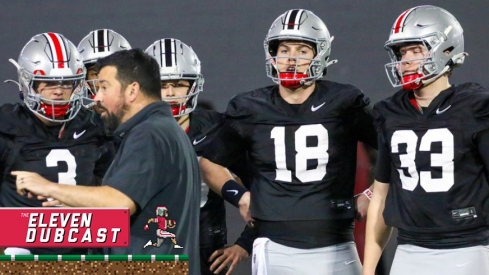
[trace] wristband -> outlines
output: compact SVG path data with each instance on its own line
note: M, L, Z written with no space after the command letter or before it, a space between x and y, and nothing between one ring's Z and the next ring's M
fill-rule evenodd
M228 180L223 186L221 190L221 194L224 200L239 208L239 201L243 195L244 193L248 191L245 187L241 185L237 182L233 180Z
M366 190L361 193L364 194L370 201L373 195L373 192L368 188Z

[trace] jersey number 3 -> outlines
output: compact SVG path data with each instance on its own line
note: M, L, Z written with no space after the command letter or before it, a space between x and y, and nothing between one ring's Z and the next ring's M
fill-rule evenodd
M399 153L399 144L407 144L406 153L399 154L400 164L401 168L406 168L409 177L405 175L403 169L398 169L403 189L413 191L419 182L422 188L427 192L446 192L454 185L454 138L452 133L447 129L430 129L421 137L421 141L419 147L419 151L431 152L431 143L440 142L443 148L441 153L431 153L431 167L442 167L442 178L432 178L431 171L418 171L415 164L416 152L416 148L418 137L412 130L401 130L394 132L391 141L392 153Z
M295 156L295 176L303 183L307 182L320 181L326 174L326 167L329 157L328 152L328 131L321 124L315 124L313 125L304 125L299 127L295 132L295 149L297 153ZM274 140L276 168L276 180L287 182L292 182L292 172L286 168L286 156L285 127L277 126L272 129L270 138ZM317 146L312 147L308 147L306 143L307 137L316 137L318 142ZM307 170L307 160L317 160L317 167L314 169Z
M76 168L77 166L75 158L68 149L52 149L46 157L46 167L57 167L59 162L65 162L67 165L67 172L58 172L58 182L61 184L76 185L76 179L75 181L76 173Z

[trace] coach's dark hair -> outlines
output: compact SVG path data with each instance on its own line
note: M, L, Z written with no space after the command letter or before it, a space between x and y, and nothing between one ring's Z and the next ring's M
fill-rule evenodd
M124 89L130 84L134 82L139 83L142 93L151 98L161 100L161 83L160 79L159 66L156 60L150 56L146 54L140 49L132 49L128 50L118 51L106 57L97 60L94 68L98 71L107 66L112 66L116 67L117 71L116 79L121 83L122 89Z

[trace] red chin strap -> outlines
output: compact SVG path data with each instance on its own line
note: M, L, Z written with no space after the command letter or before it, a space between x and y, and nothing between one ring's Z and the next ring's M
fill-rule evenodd
M304 79L308 77L308 75L303 73L289 72L282 72L284 73L279 73L279 76L281 81L281 85L287 88L298 88L300 87L306 82L301 80Z
M186 109L186 105L172 105L171 108L173 116L175 116L179 115Z
M45 115L50 118L53 118L53 111L54 113L54 118L63 118L67 113L71 106L71 104L61 105L47 105L41 102L40 105L41 105L41 109L44 110Z
M421 81L424 75L417 73L419 74L414 74L408 75L403 77L403 83L407 83L409 83L407 84L405 84L401 87L405 90L414 90L418 89L423 85ZM419 79L418 83L416 83L415 79ZM412 82L410 83L407 82Z

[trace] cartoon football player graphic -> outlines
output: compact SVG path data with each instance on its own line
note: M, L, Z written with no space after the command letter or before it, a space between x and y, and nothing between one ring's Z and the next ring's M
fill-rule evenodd
M175 234L165 231L168 229L172 229L176 227L176 221L168 218L168 210L165 206L161 206L156 208L156 218L150 218L144 228L145 230L149 229L149 223L155 223L158 225L158 229L156 230L157 240L154 244L150 239L142 248L147 248L148 246L161 247L165 239L170 237L175 249L176 248L184 248L177 244L176 238Z

